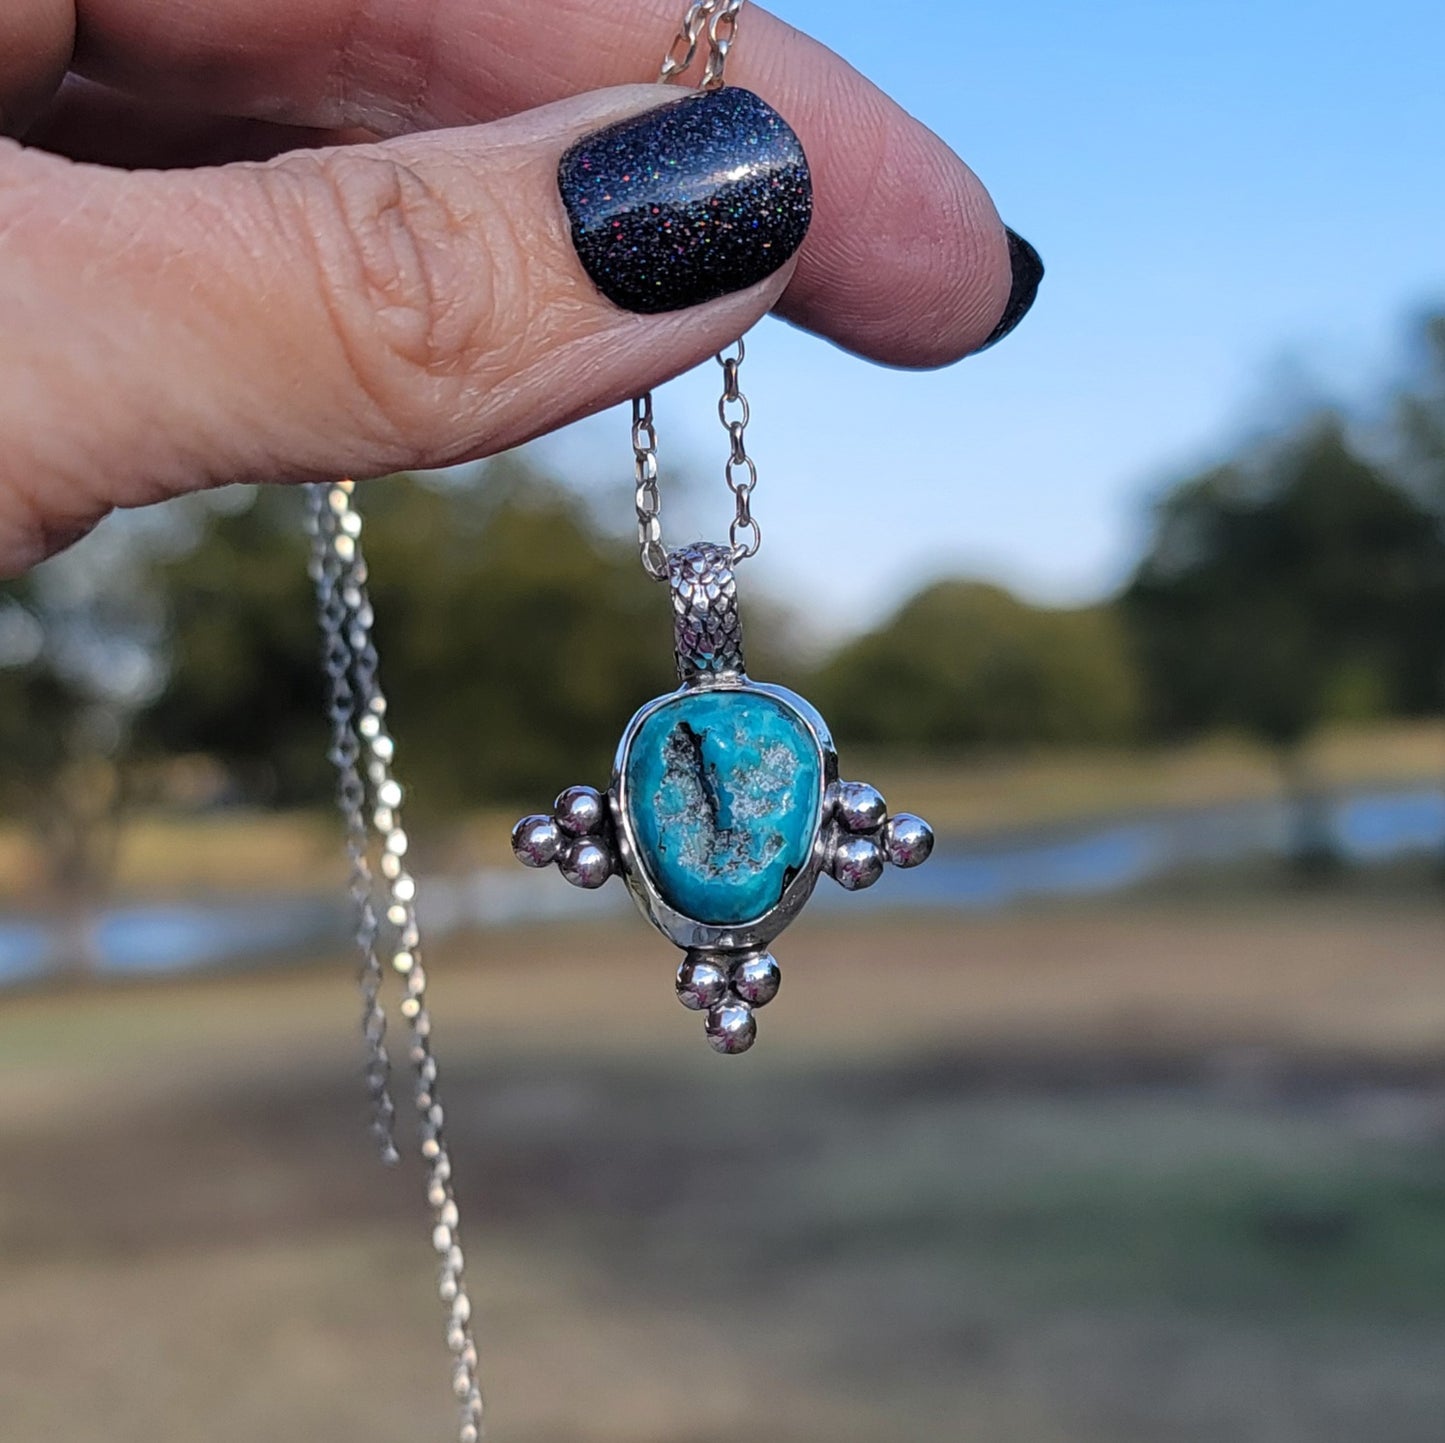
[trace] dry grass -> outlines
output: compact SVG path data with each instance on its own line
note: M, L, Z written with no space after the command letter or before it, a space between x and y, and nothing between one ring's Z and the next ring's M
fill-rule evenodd
M804 917L779 944L786 999L763 1015L765 1042L747 1066L774 1052L794 1057L891 1056L904 1049L1021 1046L1178 1055L1257 1047L1294 1055L1334 1053L1421 1062L1445 1058L1445 909L1438 891L1420 886L1208 892L1192 901L1150 893L1127 900L1041 905L1002 914L899 916L877 906L847 924ZM70 1077L83 1089L96 1077L152 1076L157 1053L245 1070L308 1046L343 1064L353 1039L337 1023L347 961L308 967L9 997L0 1016L0 1118L23 1115ZM671 998L672 949L631 915L602 925L559 924L445 939L433 949L431 971L445 1023L491 1053L540 1050L603 1058L658 1052L685 1066L695 1050L676 1039L694 1026Z
M1434 1443L1445 1408L1445 1186L1437 1157L1445 1123L1445 912L1429 893L1270 895L1071 906L960 922L872 917L851 926L798 924L782 949L787 984L748 1060L716 1059L669 995L670 951L638 922L453 940L434 955L434 990L498 1443L946 1443L1299 1443ZM416 1174L384 1175L366 1153L345 964L323 960L300 970L13 997L0 1014L0 1128L9 1145L0 1188L0 1436L8 1443L252 1443L392 1443L450 1436L439 1322Z
M943 767L848 759L851 770L876 781L889 795L921 799L916 804L942 829L953 832L982 831L1115 813L1271 798L1281 794L1280 770L1267 752L1241 740L1213 739L1196 745L1135 751L1058 752L1019 757L1002 756L965 766ZM1306 753L1320 782L1327 787L1437 783L1445 776L1445 724L1430 722L1361 729L1339 728L1322 733Z
M850 773L875 781L899 805L921 809L941 831L955 834L1070 820L1112 813L1273 797L1280 791L1279 772L1266 752L1240 741L1216 740L1187 747L1006 756L949 764L914 764L855 755L843 759ZM134 818L122 839L115 886L122 896L181 895L211 891L310 890L338 883L336 820L327 814L275 814L234 811L198 817L147 815ZM1416 723L1330 731L1311 748L1318 775L1330 787L1438 781L1445 773L1445 724ZM421 829L415 839L424 869L453 870L511 860L507 843L513 812L483 813L451 826ZM0 898L19 903L35 894L41 870L25 835L13 828L0 828Z

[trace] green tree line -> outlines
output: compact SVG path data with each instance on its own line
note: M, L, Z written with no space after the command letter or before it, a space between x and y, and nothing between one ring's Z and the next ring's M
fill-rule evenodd
M786 620L755 601L746 615L754 670L810 692L844 743L942 756L1015 746L1132 744L1228 728L1275 747L1288 770L1310 732L1330 719L1425 715L1445 711L1445 317L1422 327L1414 374L1385 425L1364 436L1327 414L1171 486L1156 502L1143 555L1120 594L1092 606L1047 609L977 580L945 579L927 586L874 628L812 665L788 653ZM184 535L133 548L111 589L58 586L46 568L0 591L0 804L50 830L57 867L104 871L103 849L89 862L77 840L125 799L130 776L161 777L170 759L203 756L223 771L229 796L270 805L311 805L329 798L316 632L298 493L263 487L245 507L195 504ZM468 482L401 476L365 485L364 504L379 644L415 805L434 814L492 802L534 803L563 781L606 778L615 740L636 705L672 685L668 607L624 539L603 534L573 492L505 457Z

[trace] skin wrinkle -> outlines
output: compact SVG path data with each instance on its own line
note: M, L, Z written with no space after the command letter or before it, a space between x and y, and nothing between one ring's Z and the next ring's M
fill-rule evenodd
M284 222L267 213L277 183L296 185L296 160L231 168L199 191L185 174L162 173L124 178L78 166L92 213L80 218L95 287L107 287L119 245L108 241L112 223L137 247L126 270L140 288L110 315L137 315L158 330L134 335L136 351L105 332L83 348L95 366L118 372L113 401L143 427L119 447L135 463L115 499L124 504L219 479L309 479L333 470L340 412L352 415L348 457L366 449L378 472L405 463L460 459L557 425L559 407L574 416L624 397L634 388L627 371L648 336L650 358L673 374L704 358L732 331L744 329L783 282L723 303L706 326L696 313L682 313L651 329L601 303L582 276L564 236L560 205L499 208L493 190L510 194L520 186L551 195L557 155L576 134L658 102L651 91L630 98L600 97L578 111L564 134L547 136L541 157L530 139L547 122L525 117L487 153L510 157L479 185L475 136L418 137L409 142L430 185L465 196L453 219L475 238L505 210L530 224L511 241L526 278L507 293L538 308L503 325L508 347L492 347L485 366L465 366L427 393L424 437L379 436L370 400L337 379L340 368L318 346L337 345L323 319L316 325L296 297L305 273L294 266L295 203L282 202ZM180 383L168 389L150 387L140 354L173 351L175 307L153 305L156 286L195 293L182 336L187 344L172 373ZM72 500L89 520L102 510L72 484L96 468L55 457ZM330 419L321 434L290 400L278 407L277 393L294 395L299 384ZM254 299L269 290L273 276L291 325L278 333ZM436 424L445 415L460 415L467 423L462 436ZM468 301L475 270L465 253L455 262L468 282ZM508 408L513 387L528 394L525 412ZM494 239L475 242L496 258L505 246ZM65 289L84 308L86 285ZM558 395L559 373L578 378ZM69 388L79 395L96 382L87 378ZM261 352L269 363L259 370L247 359ZM177 279L165 281L168 266L179 267ZM115 366L118 349L128 352L124 366ZM139 397L148 398L143 415L134 410ZM188 383L205 374L204 389Z
M61 189L74 175L84 173L84 167L27 149L10 140L0 140L0 240L4 233L4 210L9 209L13 224L27 221L35 209L52 205L52 189ZM57 221L63 224L63 212Z
M337 52L335 72L341 114L355 113L370 116L366 123L384 133L393 135L431 128L430 101L433 77L444 68L442 10L448 0L411 0L407 24L384 25L375 0L362 0ZM373 58L378 47L378 34L385 62L401 66L401 76L382 93L366 80L379 69ZM380 9L396 9L384 0Z
M472 349L447 333L446 319L456 313L456 283L438 276L440 266L450 267L451 246L462 243L462 229L421 172L399 161L366 151L333 156L321 169L336 197L339 225L331 235L322 234L322 246L338 243L355 253L363 283L358 295L347 289L345 304L355 314L370 313L383 337L383 350L401 359L409 367L435 375L472 360ZM493 289L484 283L476 287L485 297ZM481 333L485 336L492 328L488 315Z
M369 12L367 6L359 5L348 15L343 17L341 33L336 43L337 61L323 83L324 100L322 110L327 119L321 123L336 127L346 123L344 117L353 109L359 88L358 78L352 74L352 68L359 54L357 34Z
M877 359L927 365L954 358L965 339L951 321L989 308L1008 271L991 256L1003 237L985 192L937 140L815 43L752 11L730 75L797 115L821 185L813 235L793 264L761 287L698 310L644 321L610 311L580 273L555 191L555 159L539 165L537 143L554 156L564 139L543 112L518 116L484 137L471 130L404 139L393 155L439 197L451 223L498 271L490 325L468 335L485 269L444 225L433 271L400 202L362 204L351 216L357 334L385 353L349 361L304 260L316 229L289 211L288 230L256 195L272 183L234 170L123 176L0 147L0 257L23 235L31 256L3 284L25 284L29 335L7 335L10 366L29 364L39 377L32 389L0 387L1 429L32 428L21 395L67 414L34 444L50 453L22 484L57 488L36 534L56 536L110 508L228 479L315 479L343 468L366 473L482 455L586 414L705 359L725 337L745 329L789 283L785 314ZM526 109L585 84L650 78L677 18L675 0L557 0L542 8L516 0L368 0L362 16L342 0L88 0L86 65L212 111L244 103L248 113L295 119L306 104L336 110L359 102L326 94L348 20L355 96L389 101L393 114L464 118ZM641 89L629 99L613 94L575 98L566 109L569 137L646 108ZM39 184L55 190L40 207L65 223L37 238L4 204ZM456 14L447 46L437 44L438 17ZM369 391L353 371L381 372Z
M797 276L780 310L787 320L830 334L839 329L886 339L865 349L877 360L919 366L947 365L958 358L960 332L979 342L1004 309L1010 279L1004 230L981 184L935 134L908 118L892 100L843 66L815 96L802 136L813 163L817 215L874 216L871 226L816 226L801 254ZM813 42L793 31L756 63L764 84L784 92ZM920 224L947 236L953 256L942 258L922 252L913 241ZM949 231L930 212L945 196L948 215L962 215L967 224ZM811 140L847 132L851 137L847 151ZM878 264L886 255L892 285L878 286ZM922 305L908 310L898 300L918 294ZM931 198L928 208L917 205L919 195ZM939 337L930 348L926 336Z
M48 535L63 541L67 533L66 516L75 504L69 486L62 492L63 504L57 508L49 492L47 478L54 473L42 456L28 454L24 445L32 432L24 426L7 426L7 448L0 465L0 535L8 539L7 551L15 552L24 566L32 565L49 553L45 548ZM44 397L26 397L25 388L7 385L5 400L18 417L45 418ZM44 505L39 493L45 489Z
M821 202L792 287L779 309L785 317L886 365L944 365L982 343L1002 312L1010 270L1003 230L978 180L938 140L825 48L758 8L751 8L729 64L732 82L755 89L795 125L814 164ZM355 96L381 97L415 87L393 56L418 54L417 33L441 25L452 42L438 46L422 120L443 126L492 119L596 86L650 79L679 18L674 0L620 0L600 8L592 0L431 0L367 0L378 43L350 42ZM377 108L347 117L335 114L334 83L326 82L356 0L214 0L173 13L155 0L89 0L82 12L86 64L96 76L251 114L258 96L269 119L380 124ZM903 324L891 302L892 284L911 285L907 263L893 246L905 224L931 212L939 173L983 236L955 235L929 331ZM872 195L848 184L849 138L865 110L903 137L899 168ZM829 261L831 239L851 227L869 237L852 278L839 272ZM839 284L860 291L842 310L833 304ZM288 113L273 102L283 83L293 102ZM205 94L185 77L207 73Z
M141 249L146 231L144 198L130 187L121 191L107 173L44 159L51 184L22 197L5 277L20 289L20 304L5 307L11 329L1 367L9 373L1 390L12 419L5 429L12 439L2 466L15 556L22 563L38 560L43 551L73 539L111 509L105 489L112 463L103 438L113 432L116 407L128 411L127 424L147 445L162 437L176 450L176 429L194 451L213 441L206 428L176 417L167 396L114 384L114 380L148 375L174 358L155 351L146 327L152 318L143 305L128 313L124 302L131 274L149 284L165 283L166 259L149 250L133 268L126 261ZM132 500L156 499L161 489L141 469ZM86 291L98 286L121 304L96 310L85 304ZM74 411L52 414L68 398L84 398L86 425L76 426ZM117 239L102 249L90 244L100 221ZM181 231L188 223L183 208L165 219ZM57 289L47 284L47 274L68 274L67 285ZM127 458L144 467L144 452L127 447ZM62 350L46 344L58 332L67 338ZM128 315L132 325L115 326Z
M570 373L616 378L589 402L581 400L565 412L565 420L519 428L504 435L495 434L491 443L497 449L517 445L596 410L629 400L636 390L625 379L627 357L644 338L659 353L676 353L677 359L663 371L656 384L660 385L710 359L719 345L689 322L689 313L684 312L655 317L629 316L625 324L598 328L593 335L573 336L560 351ZM524 417L538 414L549 401L555 402L555 374L544 357L506 377L501 394L507 398L506 413ZM749 292L742 292L714 304L747 315L749 296L775 289L785 283L795 260ZM718 329L732 335L733 329L719 322ZM743 327L741 319L735 329L740 332Z
M924 181L935 195L945 197L932 226L915 224L901 230L895 238L896 249L912 263L905 269L913 286L898 309L909 325L936 320L940 297L951 300L956 309L947 322L948 329L980 328L996 321L1002 315L1011 287L1011 274L997 272L993 288L976 285L961 287L947 284L954 238L962 236L971 253L969 270L980 276L990 275L986 254L995 244L1007 245L1002 225L992 213L986 217L967 214L967 200L950 187L948 174L941 172ZM884 130L883 170L896 166L896 136Z
M77 429L69 416L45 425L46 404L23 416L21 428L44 439L50 452L36 478L50 477L53 493L49 508L97 520L114 500L137 505L201 482L228 479L230 454L243 454L258 428L255 417L276 411L276 398L264 390L279 357L269 352L263 371L246 364L258 321L254 301L244 288L203 286L191 258L199 252L225 275L247 275L247 250L233 247L237 206L203 202L175 177L151 176L141 185L121 188L104 177L89 189L85 202L93 211L86 229L86 264L59 293L74 300L74 315L62 324L67 343L47 356L44 327L28 332L42 342L38 366L48 376L48 393L87 397L88 425ZM110 445L117 440L126 461L124 492L103 498L94 487L114 470ZM183 328L166 325L174 306L155 307L149 298L168 289L187 296ZM66 272L65 251L51 247L44 258L53 271ZM215 381L208 389L189 385L184 378L210 373ZM87 293L101 293L115 303L93 309L86 304ZM136 265L117 264L127 246L141 247ZM122 234L115 244L91 245L91 235ZM203 246L188 246L188 233L205 237ZM59 365L72 374L62 382L55 374ZM44 300L44 277L32 291ZM157 372L171 384L148 384Z
M387 393L383 370L366 345L368 326L361 314L368 308L364 300L358 309L358 297L366 291L365 264L344 219L344 199L334 173L310 158L283 158L257 179L262 203L275 222L273 232L264 239L269 249L282 237L282 251L291 252L299 246L317 300L326 319L326 335L338 348L345 374L363 404L351 407L364 437L383 448L405 445L405 429L397 424L395 400Z
M22 353L10 355L3 402L15 420L5 427L9 442L0 464L0 502L14 549L24 565L34 564L59 546L72 544L112 508L92 490L104 457L87 457L69 417L49 417L53 407L51 385L42 386L37 371ZM66 367L71 394L84 394L93 379L72 363ZM54 485L58 475L64 484Z
M52 376L59 361L74 377L60 393L86 397L91 421L77 429L69 416L38 429L64 456L51 467L71 475L70 483L56 493L69 501L71 515L95 520L110 508L108 473L113 462L105 439L119 428L105 423L106 411L123 410L133 449L126 457L134 473L126 500L131 505L162 497L167 488L146 462L163 451L168 464L205 474L204 458L220 441L216 400L243 402L248 392L241 377L231 376L219 396L202 401L184 388L125 385L123 378L147 378L170 367L184 374L191 356L202 366L226 350L236 333L231 317L217 313L184 261L187 231L207 235L213 255L220 228L189 192L176 195L176 186L121 187L103 171L85 175L74 210L77 226L68 243L87 260L64 294L75 299L62 329L68 341L61 353L46 358L46 374ZM187 296L185 330L170 330L146 296L168 287ZM86 292L100 292L121 303L95 309L85 303ZM119 239L103 248L91 246L92 234L100 228ZM61 249L47 252L46 264L65 270L64 236ZM56 230L43 222L43 231L53 241Z
M483 196L454 214L459 238L472 244L478 256L472 265L460 267L453 303L461 310L470 288L491 283L491 323L474 332L475 355L456 354L454 369L463 379L470 371L480 374L479 388L489 392L530 351L548 352L554 349L556 298L569 292L581 296L582 289L556 209L509 206L504 198L527 188L533 157L518 155L494 167ZM455 182L443 190L468 196L473 169L462 155L454 151L435 158L433 165L451 167ZM579 313L584 327L602 328L607 322L590 296Z
M489 197L487 204L473 200L469 212L451 217L455 228L449 237L438 238L433 254L465 247L466 265L448 253L445 266L453 279L442 289L444 309L448 304L469 318L463 330L473 349L454 336L414 374L402 376L409 400L399 407L395 385L390 392L368 372L363 347L347 344L348 360L376 410L390 423L385 441L431 447L437 408L454 411L455 389L434 384L441 378L473 376L472 388L486 396L485 414L507 410L507 382L527 355L548 376L555 391L557 374L568 366L557 340L566 335L582 340L615 324L617 315L599 304L572 257L557 207L514 207ZM474 169L466 166L467 138L434 137L426 143L430 152L445 146L446 156L428 156L428 171L446 163L466 169L464 194L478 189ZM486 178L487 190L506 195L529 169L535 184L536 155L523 152ZM351 283L343 280L327 287L327 308L334 330L349 334L354 328L343 310ZM493 292L496 306L509 302L526 307L525 314L498 314L485 321L477 318L477 297L484 288ZM506 285L483 287L484 272L489 265L508 277ZM476 432L477 442L492 447L497 428L484 426ZM559 311L553 301L559 295L575 297L577 308ZM577 336L577 316L588 318L589 329ZM557 402L554 394L545 410L552 413ZM348 152L334 160L344 166ZM518 232L519 223L533 228Z
M475 214L466 222L476 229L501 227L510 244L509 274L518 278L507 288L512 297L531 300L527 315L505 320L494 328L493 344L484 358L478 386L487 412L511 414L524 409L523 396L533 397L549 409L556 407L558 375L597 377L612 372L611 358L573 364L571 356L587 349L597 337L609 338L632 326L633 318L599 303L596 292L575 261L560 201L544 207L518 207L506 199L524 187L525 173L535 162L520 152L500 165L488 189L494 192L486 215ZM492 428L479 431L475 444L490 450L519 443L523 433ZM465 140L442 136L456 164L465 166ZM625 373L628 351L635 353L636 339L615 347L617 370ZM568 416L569 421L600 407L583 400ZM526 433L525 439L564 423L549 421ZM617 399L625 399L633 388L625 384ZM713 347L701 350L699 360L712 353ZM655 335L655 331L638 331L638 336Z
M562 224L560 204L540 208L505 205L491 201L485 221L468 220L470 229L515 225L518 218L539 229L511 235L512 274L525 278L506 287L507 295L530 303L528 315L498 325L492 346L464 389L462 414L472 420L471 433L462 446L431 458L438 465L495 450L557 425L558 374L587 376L587 386L577 390L577 406L568 409L568 420L599 407L589 388L611 368L595 360L571 361L574 354L585 355L598 337L606 338L629 320L601 304L572 257ZM509 195L528 169L536 166L535 157L520 151L490 179L489 189ZM469 142L464 135L432 137L431 146L444 145L451 163L466 167ZM517 396L524 391L535 398L527 408L542 420L524 430L516 424ZM549 189L554 162L547 167Z
M814 170L818 209L853 215L871 208L883 218L878 229L835 227L802 252L799 273L784 307L787 317L816 330L847 317L859 330L879 327L882 307L887 309L889 329L923 353L908 358L911 365L942 365L957 359L954 338L961 330L981 339L1005 308L1010 279L1008 268L991 263L1007 250L1003 227L981 187L937 138L920 126L910 133L896 126L893 103L877 92L867 93L866 108L858 108L841 78L824 91L815 128L821 133L839 133L845 126L855 136L845 161L834 148L825 148ZM894 285L881 296L872 259L885 247L894 263ZM915 193L944 198L945 213L935 216L913 203ZM925 244L929 235L946 237L951 256ZM922 336L940 334L943 342L930 353L922 348ZM957 252L961 244L968 252L962 265ZM955 216L965 223L951 227L946 222Z

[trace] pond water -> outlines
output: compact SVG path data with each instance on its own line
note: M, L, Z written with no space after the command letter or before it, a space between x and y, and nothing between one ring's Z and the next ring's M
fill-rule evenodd
M957 840L939 849L926 868L887 876L878 890L859 897L820 885L814 906L906 905L965 910L994 908L1031 897L1059 897L1108 894L1178 870L1283 855L1289 841L1290 813L1281 802L1267 802L1165 812ZM108 976L156 975L221 966L235 966L340 938L348 925L344 898L325 896L266 895L243 900L118 906L98 916L90 938L95 968ZM553 871L543 874L494 867L462 878L427 878L420 885L423 925L435 934L464 928L624 911L631 905L620 885L592 895L572 889ZM1334 800L1327 815L1329 833L1344 859L1366 865L1445 849L1445 794L1433 788L1350 793ZM55 964L56 938L42 923L24 917L0 917L0 986L43 977Z
M995 837L942 851L923 869L884 879L907 893L909 902L966 908L996 906L1027 897L1100 894L1120 890L1166 874L1261 857L1281 857L1290 845L1291 810L1279 801L1212 808L1175 810L1137 817ZM1419 853L1445 850L1445 791L1417 790L1350 794L1335 801L1326 815L1330 838L1344 860L1358 864L1380 863Z

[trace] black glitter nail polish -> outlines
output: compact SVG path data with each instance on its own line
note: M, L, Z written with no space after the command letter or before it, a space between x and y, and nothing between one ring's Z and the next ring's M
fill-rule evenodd
M979 350L985 350L1002 340L1017 327L1034 303L1044 272L1044 266L1038 253L1030 243L1011 229L1005 228L1012 272L1012 287L1001 319Z
M630 311L653 314L694 306L755 284L781 267L801 245L812 214L810 171L799 140L778 113L748 90L726 87L684 98L596 132L573 145L560 160L559 185L577 252L589 276L608 299Z

